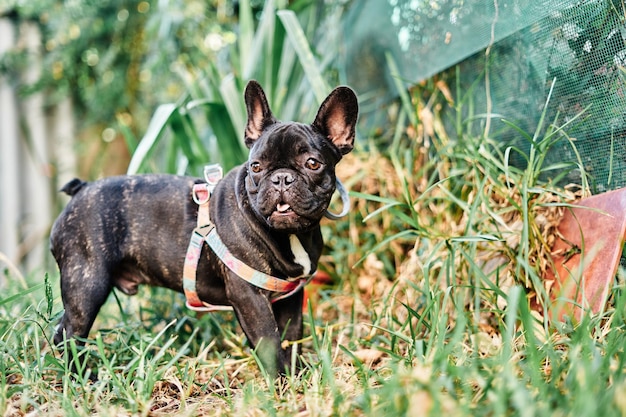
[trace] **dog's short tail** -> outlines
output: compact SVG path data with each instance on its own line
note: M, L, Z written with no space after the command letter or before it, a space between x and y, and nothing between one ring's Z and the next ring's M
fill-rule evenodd
M65 193L70 196L73 196L81 190L87 183L77 178L74 178L61 188L61 191Z

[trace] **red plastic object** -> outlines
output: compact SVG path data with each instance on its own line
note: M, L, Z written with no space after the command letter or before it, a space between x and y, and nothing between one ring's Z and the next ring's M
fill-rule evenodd
M626 187L584 199L577 203L575 208L567 209L559 224L558 229L562 237L557 240L552 250L552 257L556 271L549 271L544 279L555 280L555 285L552 291L552 300L551 317L561 319L566 315L579 320L584 310L589 310L594 313L600 312L605 304L618 267L626 234Z

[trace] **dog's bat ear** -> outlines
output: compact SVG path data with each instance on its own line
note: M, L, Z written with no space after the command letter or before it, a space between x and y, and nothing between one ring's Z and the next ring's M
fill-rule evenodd
M320 106L313 125L324 135L338 148L343 156L352 150L355 138L355 130L358 117L358 103L357 98L353 90L345 86L340 86L333 90Z
M244 95L248 118L245 133L245 144L249 149L261 135L264 129L276 122L269 107L266 96L262 88L258 82L252 80L247 83Z

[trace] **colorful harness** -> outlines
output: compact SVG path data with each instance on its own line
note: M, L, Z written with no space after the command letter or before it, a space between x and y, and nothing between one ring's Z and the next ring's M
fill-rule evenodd
M197 184L193 186L192 195L193 199L198 205L197 227L193 230L185 259L183 274L183 288L187 301L186 306L195 311L205 312L218 311L232 311L232 306L213 305L200 300L196 290L196 274L202 247L205 241L218 257L231 271L244 280L260 288L273 292L278 294L270 300L274 302L289 297L298 291L308 283L314 275L300 277L293 281L277 278L254 269L233 256L224 244L218 234L209 214L209 202L211 194L222 177L222 169L217 163L205 167L204 171L206 183Z

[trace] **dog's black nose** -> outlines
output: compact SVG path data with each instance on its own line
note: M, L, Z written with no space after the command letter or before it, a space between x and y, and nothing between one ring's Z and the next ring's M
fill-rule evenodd
M278 186L282 186L287 187L291 185L295 180L293 174L288 171L284 170L278 170L271 175L270 179L272 183Z

